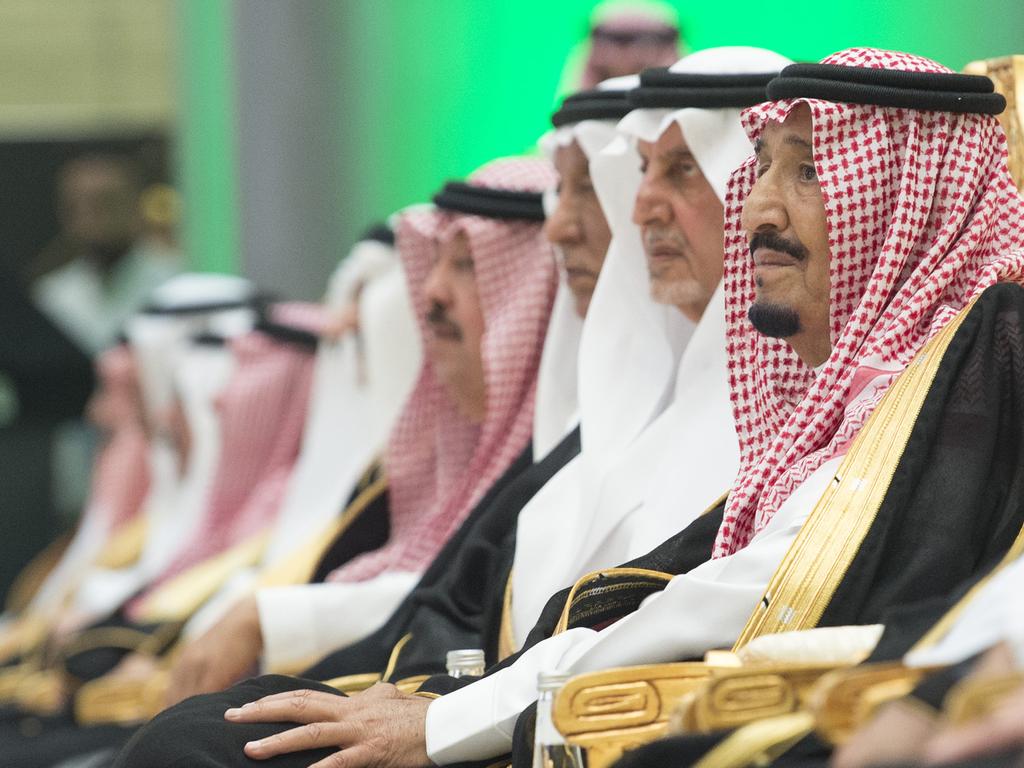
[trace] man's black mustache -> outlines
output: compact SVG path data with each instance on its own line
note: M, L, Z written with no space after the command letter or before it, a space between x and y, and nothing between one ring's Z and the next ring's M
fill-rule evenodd
M425 317L426 321L435 331L447 336L452 336L458 339L462 338L461 328L449 318L443 305L435 303L432 304Z
M754 233L749 244L749 248L752 258L755 251L760 248L764 248L778 252L787 254L800 261L806 260L809 254L805 246L797 241L791 241L772 231Z

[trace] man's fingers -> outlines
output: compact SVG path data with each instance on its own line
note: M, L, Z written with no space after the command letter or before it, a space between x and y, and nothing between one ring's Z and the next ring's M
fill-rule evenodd
M254 759L265 759L284 754L327 747L340 747L346 743L349 730L343 723L329 722L313 722L254 741L247 743L244 748L245 754Z
M272 702L283 701L298 698L303 699L311 697L319 698L324 697L332 701L346 701L345 697L335 694L309 689L294 689L268 695L259 699L253 703L264 702Z
M272 695L237 708L230 709L225 712L225 718L234 722L282 722L313 723L334 720L339 716L339 704L345 699L330 694L309 690L302 690Z

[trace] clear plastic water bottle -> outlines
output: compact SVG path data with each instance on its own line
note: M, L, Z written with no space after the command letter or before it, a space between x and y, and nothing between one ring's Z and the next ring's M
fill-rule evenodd
M563 736L554 725L552 712L554 700L558 692L569 678L569 674L554 672L543 672L538 675L538 691L533 768L583 768L584 764L580 748L568 745Z
M447 673L450 677L457 678L465 676L482 676L485 671L485 652L479 648L448 651L446 658L446 665Z

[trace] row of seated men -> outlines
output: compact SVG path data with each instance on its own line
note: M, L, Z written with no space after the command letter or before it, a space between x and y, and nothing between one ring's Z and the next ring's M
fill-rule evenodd
M207 513L180 566L122 606L103 628L146 637L110 674L78 688L74 724L67 711L28 723L26 708L112 666L112 642L86 632L54 659L47 642L19 646L16 693L0 734L12 764L151 766L412 766L573 761L585 746L590 765L624 764L883 763L954 759L980 748L955 726L973 713L975 734L996 697L970 693L1012 690L1021 631L1014 595L1022 549L1020 326L1024 300L1024 204L1008 164L1021 151L1019 119L987 75L961 75L913 54L854 48L806 65L762 49L718 47L566 99L544 144L547 158L500 159L396 218L397 249L423 346L423 364L390 431L381 467L363 474L333 525L271 564L252 534L270 526L266 512L232 515L232 547L216 546L217 514ZM447 653L481 648L484 668L465 675L446 669ZM998 765L1019 760L1020 731L986 744ZM259 323L279 340L300 338L281 306ZM143 720L167 705L119 750L131 727L94 724L120 714ZM198 451L197 428L176 444L182 479ZM148 375L143 331L129 329L142 390ZM229 488L274 484L269 460ZM682 694L676 736L636 747L665 733L665 716ZM267 407L284 422L298 383ZM557 698L538 701L538 677L563 686ZM265 675L240 682L257 664L302 676ZM992 66L998 80L1021 64L1011 59ZM548 239L557 246L564 280L559 284ZM240 563L251 569L243 586L233 585Z
M124 738L124 729L89 728L68 739L68 724L131 721L192 690L213 690L253 667L259 655L274 668L300 669L326 650L360 637L382 623L446 538L439 530L424 552L411 555L356 590L309 591L304 614L286 590L285 601L263 609L277 619L263 631L255 623L255 602L238 600L254 588L322 580L361 551L375 549L388 539L391 522L380 464L369 459L381 448L417 372L420 345L390 227L369 232L331 280L323 312L308 306L271 306L241 279L191 275L171 281L153 296L149 308L125 328L126 343L98 363L104 384L90 413L109 438L95 471L93 499L71 546L47 554L30 571L6 615L4 684L17 737L32 737L2 750L9 761L50 765L58 756ZM614 45L625 61L608 61L582 77L593 82L599 69L622 70L677 59L678 39L658 19L601 19L599 27L617 33ZM406 488L430 481L420 470L444 463L429 456L431 442L447 445L452 437L422 415L441 421L448 413L429 414L433 393L424 385L410 401L404 421L408 437L387 449L390 475L408 457ZM520 426L501 452L491 441L478 452L490 473L475 486L485 489L529 441L536 359L527 359L524 389L507 404ZM316 626L294 622L330 610L323 599L345 604L359 619L315 637ZM531 224L531 242L544 284L554 280L550 253ZM536 327L525 337L535 349L547 323L551 296L539 291ZM579 321L563 308L564 357L574 357ZM526 164L538 190L551 187L552 171L546 163ZM542 221L535 191L512 220ZM414 524L428 530L444 510L439 506L432 516L413 508ZM546 377L560 390L575 390L571 370ZM574 406L559 390L546 395L557 409ZM56 554L63 554L41 586L37 582ZM221 628L210 639L195 643L214 624ZM447 499L465 516L466 500ZM555 413L553 433L569 418ZM218 621L237 602L233 620ZM274 600L273 590L263 589L262 602ZM472 449L473 435L463 436L463 448ZM407 531L403 543L423 536ZM415 464L425 449L426 468ZM77 694L82 682L100 679Z

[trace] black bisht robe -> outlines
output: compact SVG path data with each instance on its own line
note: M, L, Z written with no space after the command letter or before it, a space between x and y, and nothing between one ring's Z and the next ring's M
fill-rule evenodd
M868 662L897 661L978 582L998 566L1024 524L1024 287L1001 283L986 290L964 320L945 353L875 521L821 619L820 626L883 623L886 629ZM679 736L653 744L621 760L623 768L663 765L668 748L680 765L700 757L714 737ZM812 735L797 743L776 763L795 766L827 760L832 748ZM913 695L926 704L937 707L950 687L965 673L965 666L959 665L919 685Z
M525 451L510 470L488 492L421 577L414 590L402 602L382 628L365 639L327 656L302 676L321 681L346 675L385 671L397 643L408 634L412 636L395 659L396 664L388 679L395 681L411 676L443 673L447 650L483 648L488 666L496 663L505 589L511 571L518 514L536 493L580 452L580 434L578 426L541 460L530 465L530 450Z
M280 724L231 724L222 718L225 710L274 693L305 688L341 695L338 691L316 680L276 675L267 675L245 681L222 692L194 697L164 711L135 735L115 762L115 768L131 766L152 768L184 766L207 768L234 766L254 767L265 764L249 760L243 753L243 744L293 727ZM652 552L626 565L664 571L673 568L688 570L709 559L724 505L720 505ZM591 620L606 622L631 611L662 583L639 579L628 589L616 591L614 601L604 605L598 597L583 595L575 603L588 618L588 622L571 622L570 626L585 625ZM559 620L569 592L568 587L550 598L524 646L528 648L552 634ZM265 763L280 768L304 768L336 750L314 750L278 757ZM473 678L454 679L440 673L426 681L419 689L429 693L445 693L472 682ZM515 654L489 669L489 673L505 667L517 658Z
M1010 548L1024 522L1024 287L1003 283L985 290L950 342L918 416L878 514L821 619L820 626L881 623L930 601L942 601L993 568ZM223 721L223 710L281 690L324 686L300 679L272 676L251 680L210 697L196 697L164 712L143 729L121 754L117 766L195 765L200 766L254 766L241 752L245 741L288 729L280 725L234 726ZM672 573L685 573L708 558L722 513L720 506L653 551L627 565ZM599 597L585 598L578 612L570 605L569 626L603 626L637 607L645 589L639 585L632 605L620 596L610 611L594 610ZM525 645L527 649L552 634L564 609L569 590L553 595ZM521 717L516 730L513 765L528 766L532 751L530 717ZM884 637L878 647L892 659L913 645L915 631L904 629L902 637ZM444 694L473 681L436 675L421 686L422 691ZM330 749L277 758L276 766L305 766L330 753ZM516 661L514 655L489 670L489 674Z
M403 668L410 668L406 660L421 674L444 672L445 651L454 647L491 646L488 659L497 658L497 630L486 634L484 629L499 621L504 587L511 565L515 525L520 510L551 477L580 452L579 428L575 429L538 463L533 462L532 448L527 446L479 502L419 581L416 588L381 629L353 647L327 657L308 673L314 679L326 679L347 674L384 671L396 641L411 631L415 640L406 645L408 653L403 655ZM125 729L108 729L101 733L94 728L75 730L68 714L47 721L40 737L28 738L0 729L0 754L18 754L24 765L34 765L33 756L58 751L65 755L79 754L108 738L107 743L120 743L126 738ZM313 574L312 582L322 582L330 572L360 553L384 545L389 534L387 492L379 494L325 551ZM124 654L102 648L71 661L68 666L93 678L110 667ZM365 475L359 486L365 489L379 477L379 469Z

